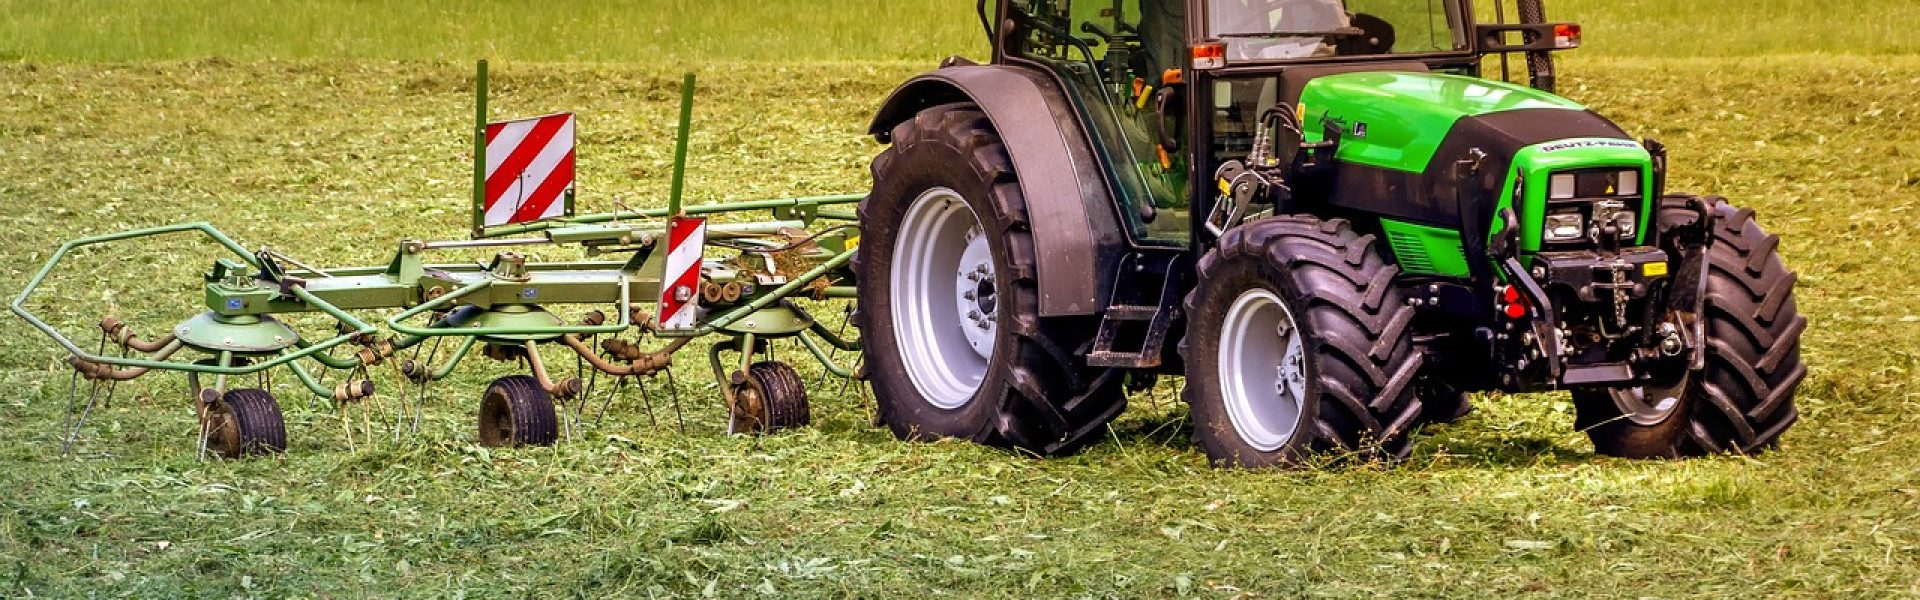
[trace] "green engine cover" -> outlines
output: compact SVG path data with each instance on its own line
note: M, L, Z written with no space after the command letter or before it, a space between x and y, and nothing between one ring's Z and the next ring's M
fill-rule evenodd
M1314 124L1330 121L1343 125L1337 160L1409 172L1424 172L1442 143L1462 118L1526 109L1555 109L1584 112L1585 107L1570 100L1523 86L1458 75L1400 72L1357 72L1319 77L1309 82L1302 91L1298 108L1310 142L1323 141L1325 132Z
M1574 101L1524 86L1458 75L1415 72L1369 71L1322 76L1305 84L1296 107L1308 142L1320 142L1337 135L1335 183L1330 201L1347 209L1379 216L1389 245L1408 273L1466 277L1470 270L1461 237L1462 230L1490 231L1499 208L1512 207L1521 218L1521 251L1539 252L1549 176L1555 172L1602 168L1638 169L1642 176L1641 216L1652 206L1644 191L1652 189L1651 156L1622 129ZM1452 181L1455 164L1468 158L1474 149L1486 154L1480 185L1491 190L1491 206L1462 206Z

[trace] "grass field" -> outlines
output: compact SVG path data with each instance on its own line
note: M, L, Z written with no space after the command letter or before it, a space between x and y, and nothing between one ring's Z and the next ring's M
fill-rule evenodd
M657 383L650 414L638 398L623 398L606 421L554 449L487 452L471 443L476 390L504 369L477 361L458 379L435 386L422 434L349 452L332 410L314 408L282 381L294 446L283 460L198 463L191 448L192 414L179 378L153 377L123 386L113 407L96 414L73 459L57 455L65 373L52 346L9 317L0 326L0 596L1039 596L1895 596L1920 594L1920 308L1920 283L1902 274L1920 258L1919 56L1772 56L1780 39L1821 39L1821 53L1912 51L1911 40L1873 30L1913 10L1901 2L1873 4L1871 26L1793 29L1822 4L1771 0L1747 5L1795 12L1758 18L1701 58L1649 58L1641 39L1573 61L1564 78L1568 95L1673 148L1675 189L1716 192L1758 209L1800 277L1810 376L1799 397L1804 419L1775 454L1681 462L1633 462L1593 458L1563 396L1487 397L1465 422L1423 433L1410 463L1301 473L1211 472L1187 438L1175 380L1138 397L1106 442L1070 459L1035 461L958 443L902 444L870 425L870 404L833 384L815 388L815 427L760 440L720 436L722 414L696 364L680 367L686 433ZM99 4L80 34L36 4L0 2L0 43L34 59L0 66L0 292L10 297L59 239L138 226L207 218L241 239L331 264L379 262L402 237L452 237L464 228L471 47L426 42L393 24L356 51L329 41L353 29L310 28L313 46L288 47L281 24L233 31L209 8L198 34L148 47L107 32L138 32L140 2ZM877 60L854 60L888 38L853 39L777 65L752 52L703 65L690 188L696 201L863 190L876 145L857 134L882 95L946 49L932 40ZM655 204L664 192L679 66L640 55L710 43L610 39L590 54L546 54L532 33L489 54L513 59L496 68L494 106L504 114L580 109L584 204ZM70 301L37 306L75 332L109 310L153 331L193 312L211 248L172 238L117 254L87 254L49 291ZM586 30L620 31L609 5L572 1ZM374 14L343 2L294 20ZM925 36L972 44L966 27ZM723 4L708 31L733 32ZM1698 30L1662 16L1655 31ZM428 1L413 18L443 23ZM1627 23L1635 2L1605 8ZM794 19L830 19L782 4Z
M23 57L43 61L115 61L222 56L237 59L356 59L467 60L479 56L538 62L615 62L653 64L692 64L715 60L934 60L952 54L981 55L985 39L970 0L903 2L856 0L847 2L712 0L569 0L539 3L450 0L297 2L286 0L0 0L0 60ZM1752 56L1783 53L1874 54L1920 52L1920 38L1907 29L1920 20L1920 3L1892 0L1838 3L1809 0L1561 0L1548 2L1549 17L1585 24L1590 56ZM1483 14L1491 15L1492 1L1480 0Z

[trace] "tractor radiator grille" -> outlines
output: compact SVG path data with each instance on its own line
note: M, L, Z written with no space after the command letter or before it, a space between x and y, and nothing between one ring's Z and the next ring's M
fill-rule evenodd
M1388 236L1390 245L1403 271L1422 273L1430 273L1436 271L1434 263L1421 236L1408 231L1388 231Z

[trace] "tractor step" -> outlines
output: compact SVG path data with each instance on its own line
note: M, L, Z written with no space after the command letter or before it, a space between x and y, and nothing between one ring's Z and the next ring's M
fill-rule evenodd
M1105 311L1091 351L1086 355L1087 365L1095 367L1141 369L1157 367L1162 364L1164 347L1168 331L1180 312L1175 303L1178 291L1177 280L1172 267L1177 257L1147 257L1132 255L1122 262L1121 278L1116 278L1114 301ZM1122 294L1123 290L1152 289L1149 283L1158 283L1159 291L1151 300L1156 302L1152 305L1124 303L1129 300L1136 302L1143 299Z

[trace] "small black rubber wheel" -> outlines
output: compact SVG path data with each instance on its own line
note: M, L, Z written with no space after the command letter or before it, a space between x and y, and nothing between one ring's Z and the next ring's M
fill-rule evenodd
M490 447L537 446L552 446L558 438L558 425L554 405L548 392L541 387L535 378L524 374L498 378L489 385L483 397L478 417L480 445Z
M1185 341L1187 383L1182 396L1190 404L1196 439L1215 466L1245 468L1299 466L1315 455L1344 454L1370 459L1404 459L1423 407L1412 386L1424 360L1413 344L1410 326L1415 313L1393 282L1400 269L1383 258L1374 237L1357 235L1344 220L1323 221L1307 216L1283 216L1253 222L1231 230L1197 263L1197 286L1187 298L1188 328Z
M862 243L854 264L860 286L854 324L862 330L864 360L877 403L877 419L903 440L958 438L1045 455L1068 454L1095 439L1126 406L1120 370L1089 367L1082 356L1098 330L1098 317L1041 318L1035 239L1019 177L1053 177L1058 173L1017 174L1007 149L986 114L970 103L930 106L890 130L891 145L872 162L873 191L859 206Z
M770 361L749 365L745 382L733 389L734 405L731 414L730 432L740 434L770 434L786 429L804 427L810 423L810 410L808 397L801 378L795 369L785 363Z
M258 389L238 389L225 392L220 399L208 408L203 418L208 450L223 458L237 458L280 454L286 450L286 433L282 411L276 400L269 392Z
M1707 361L1699 374L1680 376L1664 384L1634 388L1576 390L1577 426L1585 430L1601 455L1631 458L1672 458L1724 453L1754 454L1772 448L1799 417L1793 394L1808 372L1800 357L1800 340L1808 321L1798 313L1793 290L1798 277L1787 269L1777 252L1779 237L1764 232L1750 210L1736 208L1721 198L1705 198L1716 216L1708 251L1706 301ZM1696 213L1685 208L1686 196L1662 200L1662 229L1691 225Z

